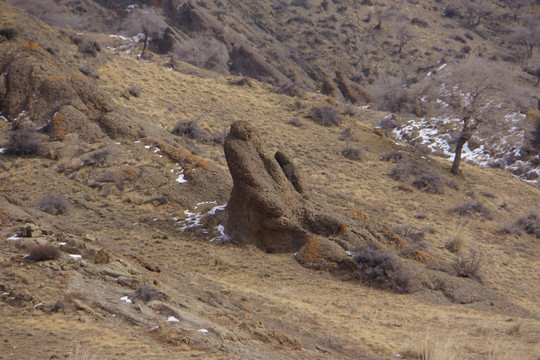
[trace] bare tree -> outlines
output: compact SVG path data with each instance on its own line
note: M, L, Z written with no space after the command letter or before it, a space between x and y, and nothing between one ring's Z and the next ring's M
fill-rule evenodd
M467 143L479 126L489 122L502 121L507 113L514 110L520 104L518 98L513 99L514 90L511 70L502 64L487 61L480 58L473 57L453 66L448 66L426 81L423 98L434 106L430 109L432 115L440 115L460 119L462 124L455 148L455 154L451 170L455 174L459 173L459 168L463 146Z
M143 53L147 48L148 42L150 38L156 38L161 37L164 31L169 26L165 21L165 16L161 8L153 7L144 7L142 8L132 8L129 14L121 24L122 29L127 33L131 35L136 35L140 33L144 35Z
M504 2L506 2L508 6L512 13L513 19L515 21L517 21L522 12L529 8L532 4L532 0L507 0Z
M475 26L479 25L482 18L491 14L495 10L495 6L491 2L487 0L457 0L456 2L460 8L464 10L467 20L468 24Z
M394 23L394 36L398 41L398 53L401 53L404 47L410 40L419 36L418 32L416 31L408 20L399 20Z
M536 77L536 82L535 86L538 86L540 83L540 54L536 54L529 59L528 60L523 68L523 72L524 71L528 74L533 76Z
M533 55L533 49L540 44L540 16L536 15L526 15L521 18L521 25L513 28L509 40L514 43L523 45L526 50L526 59L530 59Z

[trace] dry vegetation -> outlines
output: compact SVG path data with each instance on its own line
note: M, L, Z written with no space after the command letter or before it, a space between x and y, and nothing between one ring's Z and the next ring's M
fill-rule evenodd
M219 359L389 359L398 357L408 359L535 359L540 357L540 288L538 188L520 181L504 170L461 164L465 177L451 176L449 160L424 155L411 147L398 145L376 127L388 113L343 104L313 92L277 93L272 86L253 80L236 82L181 62L171 71L170 59L155 54L150 61L140 61L136 53L112 52L107 46L119 47L118 40L95 34L104 61L92 62L99 77L91 77L115 104L137 113L154 126L138 139L102 137L89 144L67 133L63 141L41 140L27 152L26 145L35 142L9 138L8 122L0 121L1 143L17 150L0 155L0 280L2 329L0 354L19 359L53 358L84 359L169 359L182 358ZM482 282L498 294L495 302L471 301L466 304L453 303L439 291L415 291L408 287L411 274L404 260L379 249L350 249L360 265L352 277L310 270L300 265L291 254L266 254L255 248L213 243L220 215L202 218L202 227L190 227L188 212L205 214L227 201L232 186L221 145L231 122L244 119L257 128L270 150L283 150L293 158L305 181L305 197L313 198L318 206L386 224L399 237L408 238L416 247L402 251L431 268ZM318 23L341 43L346 38L355 43L362 34L355 28L380 2L370 0L355 22L350 16L359 2L306 0L265 4L313 44L296 44L298 51L290 56L309 56L312 50L323 54L314 63L323 64L329 42L318 33L307 34L309 21ZM486 22L494 22L484 12L470 11L463 19L439 16L444 4L436 1L416 4L427 11L422 19L429 27L414 26L425 35L385 44L398 60L394 68L416 66L405 57L416 49L439 53L426 44L435 39L461 47L461 43L433 33L458 20L471 27L453 29L478 51L483 44L472 28L481 29ZM380 16L379 26L388 31L397 14ZM236 11L220 15L234 27ZM369 68L363 81L374 80L376 68ZM238 5L255 13L254 1ZM336 65L351 66L345 58L337 58ZM13 27L6 15L0 12L0 20ZM137 95L123 96L129 88L137 89ZM431 64L436 55L425 55L425 64ZM374 11L368 26L378 25ZM328 11L344 16L333 21ZM369 44L364 53L374 52L374 44ZM307 19L307 10L317 14ZM474 33L472 41L463 33ZM187 182L178 182L180 173Z

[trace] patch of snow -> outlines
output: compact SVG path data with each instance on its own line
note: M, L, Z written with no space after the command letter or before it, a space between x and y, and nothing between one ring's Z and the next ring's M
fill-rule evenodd
M14 235L7 239L7 241L17 241L21 239L16 233L15 235Z
M179 229L182 231L193 228L202 226L201 219L209 215L214 215L218 211L223 211L226 207L227 203L223 205L218 205L214 207L206 213L193 213L188 210L185 210L184 213L187 217L180 223L184 225ZM212 203L214 202L209 202Z
M69 257L75 259L81 259L82 257L81 255L75 254L69 254Z
M217 237L210 240L212 242L229 242L233 239L230 236L225 233L225 229L223 225L219 224L215 229L217 230L220 235L220 236Z
M148 145L143 146L146 147L144 148L148 150L153 146Z
M65 246L66 244L66 242L61 242L60 241L59 246Z
M1 115L0 114L0 119L4 120L5 122L9 122L9 120L5 117Z
M349 251L346 251L346 254L349 256L353 256L353 252Z
M184 175L182 172L175 181L178 183L187 183L188 181L184 179Z
M179 322L179 320L173 316L169 316L167 320L169 322Z
M39 303L35 305L34 304L34 308L35 308L39 307L43 305L43 303Z
M5 150L7 149L3 148L0 148L0 153L5 153Z
M441 70L445 68L448 64L444 63L446 64L441 65L438 69L439 70Z
M154 153L160 152L161 150L160 149L156 147L154 151Z
M128 303L132 303L132 302L131 298L130 300L128 296L125 296L120 299L120 300L125 302Z
M133 142L135 143L140 143L142 142L137 140L135 141Z
M208 330L206 329L200 329L196 331L203 333L208 333Z
M217 202L215 201L208 201L206 202L201 202L196 205L195 208L196 209L203 205L209 204L213 204L217 205Z

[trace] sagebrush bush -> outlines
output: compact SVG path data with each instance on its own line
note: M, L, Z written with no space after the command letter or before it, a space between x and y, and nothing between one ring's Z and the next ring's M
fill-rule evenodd
M132 85L128 87L126 91L131 95L135 97L140 97L142 93L142 91L140 87L135 85Z
M333 106L326 104L322 105L318 105L312 106L308 113L307 117L319 124L325 126L336 126L340 124L340 115L338 110Z
M189 120L179 120L171 132L172 133L179 136L183 136L191 139L201 141L203 142L208 140L208 136L207 132L200 127L197 121Z
M301 119L297 117L292 117L287 123L290 125L297 127L302 127L304 125Z
M85 64L84 64L79 67L79 71L85 75L99 80L100 76L98 71L95 67L88 63L87 63Z
M406 160L407 161L402 161L397 164L397 166L391 169L388 174L393 180L407 181L410 177L422 175L426 172L426 168L422 165L416 161Z
M450 209L450 212L456 213L460 216L470 216L475 214L479 214L489 220L492 218L490 210L481 203L473 201L474 202L468 202L454 207Z
M223 145L225 142L227 135L228 137L229 132L228 128L225 128L221 131L212 131L211 135L213 144L218 145Z
M353 259L358 262L358 267L354 273L355 277L372 285L391 290L400 293L406 293L410 291L411 281L411 275L407 269L401 265L398 259L389 252L376 250L364 246L354 251Z
M232 85L243 86L251 86L251 82L249 78L249 77L244 76L242 77L236 77L228 80L228 84Z
M416 188L423 191L434 194L444 194L444 188L443 182L441 178L438 174L428 172L428 173L421 175L414 180L413 179L412 185Z
M229 55L226 45L217 39L206 36L198 36L175 44L171 53L173 56L194 66L217 72L224 75L229 75L228 69Z
M481 273L485 265L485 261L483 253L476 250L471 250L467 255L462 252L458 253L454 259L452 266L457 276L470 278L482 283Z
M48 193L42 197L40 204L38 206L38 210L54 215L62 214L66 213L69 207L69 202L61 195L53 193Z
M444 245L446 249L447 249L453 253L460 253L463 249L466 243L466 240L464 236L458 231L456 233L451 235L446 241Z
M363 158L363 149L359 146L352 146L348 145L340 152L345 158L356 161L361 161Z
M524 216L519 218L516 222L507 224L502 227L499 231L501 233L513 234L520 236L524 232L528 234L534 235L536 238L540 238L540 217L536 212L531 212Z
M392 131L397 126L397 122L394 118L393 116L387 116L385 117L379 121L379 128L380 128L386 132L388 131Z
M304 93L304 92L298 85L294 84L287 84L279 86L273 87L273 91L276 93L280 94L284 94L291 97L301 97Z
M112 150L108 149L103 149L105 150L97 150L87 154L81 158L82 164L84 166L103 166L114 152Z
M41 140L38 133L36 131L24 129L19 129L12 132L9 137L4 153L8 155L29 156L36 156L41 154L43 148Z
M78 48L81 53L89 55L93 57L96 57L98 52L102 50L101 46L97 41L93 41L85 38L82 38L78 44Z
M424 231L420 231L413 228L409 226L405 225L406 226L397 226L392 228L391 230L395 233L416 243L421 241L424 240L425 235Z
M38 262L38 261L42 261L58 259L60 255L59 250L54 246L50 244L44 244L42 245L34 245L30 247L29 252L27 259Z
M403 158L403 154L401 151L397 151L393 150L385 153L380 156L380 160L383 161L391 161L394 163L395 163Z
M135 292L135 296L145 302L148 302L154 300L160 300L164 298L164 294L161 293L157 291L157 289L152 286L143 284L139 286Z

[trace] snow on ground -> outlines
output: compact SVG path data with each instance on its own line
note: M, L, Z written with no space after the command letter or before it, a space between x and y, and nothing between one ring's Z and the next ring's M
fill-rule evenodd
M506 115L506 121L491 129L491 133L487 130L480 128L468 143L463 147L462 160L482 166L502 167L512 172L516 177L531 183L540 184L540 169L527 162L517 160L521 155L524 131L522 125L525 115L518 113ZM460 119L442 118L422 118L411 120L394 129L393 134L397 140L403 141L423 150L427 149L433 154L453 160L455 143L462 125Z

